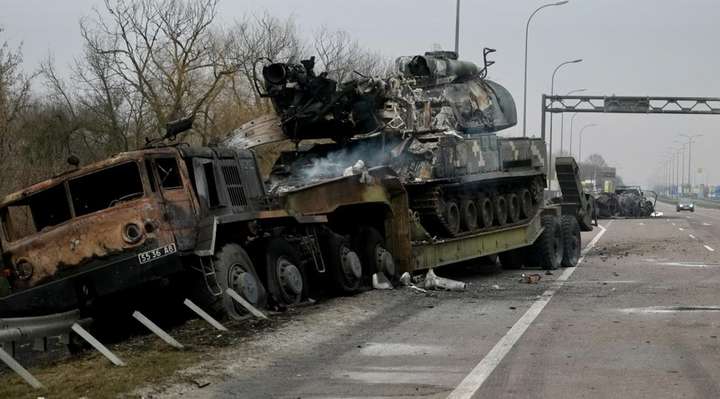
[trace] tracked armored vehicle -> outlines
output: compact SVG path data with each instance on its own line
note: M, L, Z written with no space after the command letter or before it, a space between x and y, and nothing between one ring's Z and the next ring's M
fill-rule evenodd
M272 100L277 116L254 121L245 125L226 144L249 148L284 139L295 141L296 148L281 155L271 171L268 181L270 193L288 191L336 177L387 165L397 174L408 192L411 210L431 237L453 237L522 223L535 215L542 201L545 184L545 146L541 140L529 138L501 138L495 133L516 124L516 111L513 98L504 87L486 78L488 68L492 63L486 56L494 50L486 49L483 68L470 62L458 60L454 52L428 52L423 55L397 58L393 75L383 79L365 77L342 83L330 79L326 73L315 74L313 58L298 64L274 63L263 67L265 95Z

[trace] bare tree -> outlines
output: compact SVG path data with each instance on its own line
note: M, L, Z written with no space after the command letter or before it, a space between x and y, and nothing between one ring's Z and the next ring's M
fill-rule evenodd
M319 66L325 70L329 76L339 82L343 82L356 78L356 73L368 76L384 75L388 68L388 61L378 53L369 51L365 49L344 30L332 31L324 26L314 35L313 44Z
M109 17L105 17L97 10L94 19L82 21L83 37L90 48L104 57L111 71L142 97L153 118L153 129L160 134L168 121L184 116L196 116L207 102L214 97L224 77L235 72L236 68L232 65L222 65L217 44L210 27L216 16L217 0L106 0L105 7Z

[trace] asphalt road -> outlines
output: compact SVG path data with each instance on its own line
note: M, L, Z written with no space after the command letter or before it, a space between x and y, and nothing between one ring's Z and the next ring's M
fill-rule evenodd
M521 273L535 273L539 271L501 271L494 268L469 266L451 276L471 283L467 292L424 295L409 290L373 291L351 298L341 298L322 305L317 313L283 327L259 342L251 343L194 372L213 374L214 381L204 389L188 386L166 390L164 396L242 398L367 398L371 397L496 398L720 398L720 300L718 296L720 261L720 210L699 209L694 213L677 214L670 206L658 205L666 213L664 218L602 221L603 228L583 235L584 246L603 231L578 268L561 270L543 277L538 285L519 282Z

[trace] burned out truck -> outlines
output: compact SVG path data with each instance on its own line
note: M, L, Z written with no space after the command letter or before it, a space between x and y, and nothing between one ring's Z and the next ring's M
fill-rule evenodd
M514 101L503 87L484 78L484 69L457 60L452 53L436 53L399 60L402 72L388 79L365 78L341 85L322 74L315 76L310 59L302 64L269 64L265 69L266 89L276 107L276 114L249 122L221 147L159 146L117 155L107 160L79 168L7 196L0 203L2 258L0 317L41 315L78 308L91 316L101 299L155 281L181 282L206 309L238 317L244 312L226 293L231 288L257 307L294 305L308 297L310 289L345 294L355 293L377 273L397 282L398 275L497 254L506 268L525 266L551 268L576 265L580 249L580 230L591 229L573 158L557 161L566 201L550 206L542 202L547 166L544 143L537 139L500 138L494 132L516 124ZM289 139L297 148L281 154L267 177L261 173L257 155L263 145Z

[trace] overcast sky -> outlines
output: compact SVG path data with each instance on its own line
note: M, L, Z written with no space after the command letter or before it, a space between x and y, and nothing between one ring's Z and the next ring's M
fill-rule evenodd
M530 28L528 94L528 131L539 134L540 116L540 94L549 93L552 70L562 61L583 57L584 62L566 66L557 73L556 93L587 87L587 95L720 96L720 53L717 48L720 0L572 0L564 6L546 8L536 15ZM310 35L322 25L347 31L363 45L377 50L389 57L420 53L437 45L450 49L454 44L454 0L220 0L220 22L229 23L236 17L266 11L280 17L294 16L304 35ZM720 138L714 131L720 122L720 116L685 116L580 114L575 119L575 131L589 122L599 125L584 131L583 155L598 152L623 175L627 183L647 184L658 169L663 154L680 133L704 134L693 148L694 168L703 167L711 184L720 182L720 168L715 166ZM518 117L522 118L523 51L525 22L531 11L545 2L532 0L462 0L460 57L481 63L483 46L497 49L489 76L509 89L518 105ZM3 36L14 44L23 43L26 69L32 70L51 52L59 64L68 64L81 50L78 22L81 17L89 15L93 6L102 6L101 0L1 0L0 25L6 30ZM555 124L555 148L559 147L559 116ZM517 127L507 130L507 135L520 135L522 127L520 122ZM573 143L576 154L578 141L576 136Z

